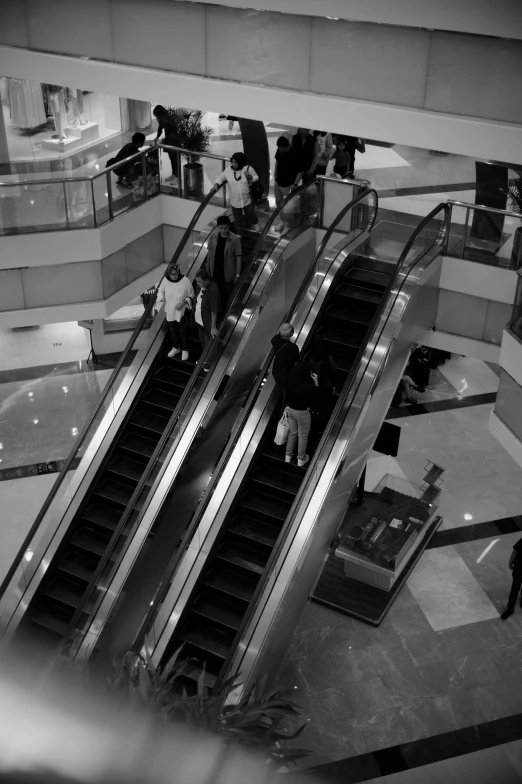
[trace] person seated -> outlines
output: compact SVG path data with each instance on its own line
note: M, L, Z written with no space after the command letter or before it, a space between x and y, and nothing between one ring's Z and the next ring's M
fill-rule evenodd
M137 154L145 143L145 134L138 132L133 134L131 141L122 147L115 157L108 160L105 167L106 168ZM141 172L141 163L138 159L134 159L113 170L118 178L116 184L128 187L132 187L132 182L138 177ZM139 170L137 168L138 164Z

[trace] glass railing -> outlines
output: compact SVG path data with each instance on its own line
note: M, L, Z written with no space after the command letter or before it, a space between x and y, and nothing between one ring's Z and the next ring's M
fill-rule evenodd
M345 480L339 466L349 460L356 462L355 454L348 457L351 444L362 425L362 421L368 406L359 399L361 407L349 433L343 434L341 428L350 415L350 409L359 391L368 385L368 395L372 394L389 356L389 349L394 337L384 333L391 315L400 304L403 310L408 301L402 292L411 270L424 259L426 265L443 251L449 229L449 209L447 205L439 205L419 225L398 260L395 272L368 331L369 338L361 347L307 471L306 480L302 483L255 593L247 616L237 633L235 645L222 671L222 678L231 672L241 672L243 682L247 683L252 671L255 655L246 657L249 648L260 651L261 638L267 633L277 612L283 589L280 580L288 581L294 568L287 563L288 554L299 552L298 542L307 542L316 513L308 515L303 525L307 505L312 501L316 510L322 502L322 496L331 495L336 482ZM398 316L397 329L402 324ZM343 497L349 496L344 487ZM309 488L316 488L313 494Z
M29 176L23 179L0 182L0 235L94 228L104 225L120 215L162 193L203 201L219 174L226 168L228 158L207 153L200 153L196 159L187 157L186 151L160 144L148 148L93 175L55 179L51 176L34 179ZM223 188L211 201L216 204L226 206L226 192ZM172 179L173 169L182 174L178 179Z
M450 214L450 229L447 240L447 255L468 260L509 269L519 270L522 265L522 214L516 212L449 200Z
M376 191L364 189L343 208L324 236L291 307L284 319L293 323L298 330L309 330L311 313L317 306L317 296L334 263L344 252L344 248L350 245L363 233L372 229L377 212L378 199ZM136 638L135 649L138 650L146 639L147 650L152 651L162 633L169 610L166 606L172 604L165 599L180 567L193 538L201 544L202 539L198 526L226 469L227 463L242 435L243 426L247 421L254 407L273 357L273 352L269 351L234 428L226 450L212 474L212 479L201 504L196 507L183 541L168 567L164 578L155 596L151 598L151 609ZM300 204L308 205L316 202L314 191L309 189L301 194ZM329 187L329 181L321 178L320 204L324 204L325 188ZM346 193L352 196L352 189Z
M163 326L164 316L161 312L150 324L154 302L151 298L97 403L90 416L76 440L75 444L0 587L0 630L4 629L35 573L41 566L49 547L54 545L68 523L71 506L96 451L124 403L128 404L128 396L133 392L133 384L141 363L140 356L136 356L136 344L144 328L148 327L144 348L140 350L144 356L154 343ZM205 220L205 212L211 201L207 198L198 208L175 252L172 260L180 264L184 274L192 278L201 265L200 254L208 233L196 231L196 224L213 219L210 213Z
M519 269L516 290L511 319L508 325L509 330L519 338L522 339L522 270Z
M227 369L221 362L221 372L213 373L222 357L228 357L235 366L238 358L237 349L253 326L260 312L259 303L264 297L275 269L266 269L268 261L277 257L279 244L286 248L288 235L299 225L317 226L318 213L309 213L310 202L318 205L321 184L315 179L288 196L279 210L270 216L253 249L250 262L240 281L216 338L207 345L189 382L114 532L99 565L69 626L66 645L71 656L82 658L88 655L101 631L112 607L119 595L141 545L146 541L146 536L160 508L157 503L151 513L149 507L160 484L166 476L168 486L172 485L183 460L205 420L205 429L212 427L205 408L199 408L199 416L195 414L197 403L203 392L207 400L214 400L219 387L220 395L225 391L221 385ZM284 211L286 218L283 230L273 234L273 227ZM132 551L128 569L121 568L123 559ZM174 454L182 440L182 449ZM163 496L169 489L163 484ZM103 609L98 613L105 598Z

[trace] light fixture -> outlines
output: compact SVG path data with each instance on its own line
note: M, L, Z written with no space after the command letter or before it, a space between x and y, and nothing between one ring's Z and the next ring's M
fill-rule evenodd
M62 391L63 389L64 393L67 393L69 391L67 386L62 386Z
M472 520L473 518L471 514L467 513L464 514L464 519L467 520Z
M78 429L77 427L73 427L71 430L72 435L75 436L78 434Z
M0 449L3 449L3 443L0 443Z
M34 200L30 200L30 204L33 205L34 205Z
M34 424L38 424L39 420L38 419L34 419L32 420Z
M24 559L26 562L30 562L33 556L33 551L31 550L27 550L24 555Z

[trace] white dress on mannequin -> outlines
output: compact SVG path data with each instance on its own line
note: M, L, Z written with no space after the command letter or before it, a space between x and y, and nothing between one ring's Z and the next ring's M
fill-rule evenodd
M15 125L22 128L34 128L39 126L46 122L46 116L41 86L40 84L30 81L9 78L9 93L11 121Z

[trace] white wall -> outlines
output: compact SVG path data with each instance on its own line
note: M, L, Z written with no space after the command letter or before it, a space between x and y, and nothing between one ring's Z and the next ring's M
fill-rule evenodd
M504 330L503 335L499 363L504 370L522 387L522 343L518 340L508 331Z
M514 434L501 420L493 410L490 415L489 424L489 430L497 439L515 461L522 467L522 443Z
M516 271L494 266L456 258L444 257L442 263L440 282L441 288L491 300L499 302L512 304L514 301L517 279Z
M425 346L479 359L490 362L498 363L500 356L500 346L447 333L438 330L434 330L426 333L421 342Z

